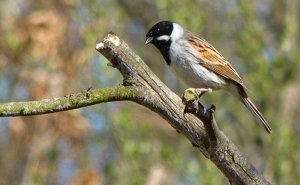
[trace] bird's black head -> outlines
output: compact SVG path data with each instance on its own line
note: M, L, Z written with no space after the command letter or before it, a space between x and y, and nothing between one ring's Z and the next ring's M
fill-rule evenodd
M146 35L146 39L145 44L153 43L155 46L161 42L168 42L170 39L171 34L173 30L173 23L169 21L161 21L157 23L156 23L148 32Z
M169 54L168 54L171 43L171 36L173 29L173 23L169 21L161 21L157 23L148 31L148 32L146 35L146 39L145 44L153 43L160 51L167 63L170 65L170 63Z

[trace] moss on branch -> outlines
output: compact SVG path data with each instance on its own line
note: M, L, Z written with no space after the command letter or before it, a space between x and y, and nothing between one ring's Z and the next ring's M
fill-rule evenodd
M128 86L119 85L114 87L108 88L91 90L87 90L83 92L74 94L66 95L62 97L59 97L37 101L19 102L4 103L0 103L0 117L19 116L26 116L42 114L51 113L69 110L106 102L116 101L131 100L137 96L137 92L132 88Z

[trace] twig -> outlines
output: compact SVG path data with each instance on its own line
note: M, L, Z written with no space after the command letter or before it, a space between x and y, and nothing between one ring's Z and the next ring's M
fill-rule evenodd
M195 91L195 89L189 88L184 93L182 97L182 101L185 105L184 113L189 113L193 114L203 122L205 130L209 138L210 143L210 147L216 146L218 145L219 133L220 132L218 128L213 114L216 108L213 104L209 109L208 109L203 106L199 100L199 96Z

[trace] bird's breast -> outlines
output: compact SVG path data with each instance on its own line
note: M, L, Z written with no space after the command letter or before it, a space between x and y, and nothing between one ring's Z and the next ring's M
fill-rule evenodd
M173 72L177 76L194 88L210 88L214 90L225 88L226 84L226 80L222 77L206 68L201 65L199 60L201 60L196 57L197 56L192 49L187 46L185 46L182 44L172 44L170 47L170 54L169 52L171 62L170 67Z

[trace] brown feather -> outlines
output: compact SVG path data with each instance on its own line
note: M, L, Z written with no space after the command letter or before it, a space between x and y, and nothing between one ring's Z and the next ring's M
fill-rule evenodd
M198 51L199 55L199 60L200 58L199 64L206 68L223 77L229 80L231 80L237 83L243 87L244 88L246 87L245 86L241 78L229 62L211 45L206 41L204 39L200 38L196 35L192 34L190 37L189 42L194 49Z

